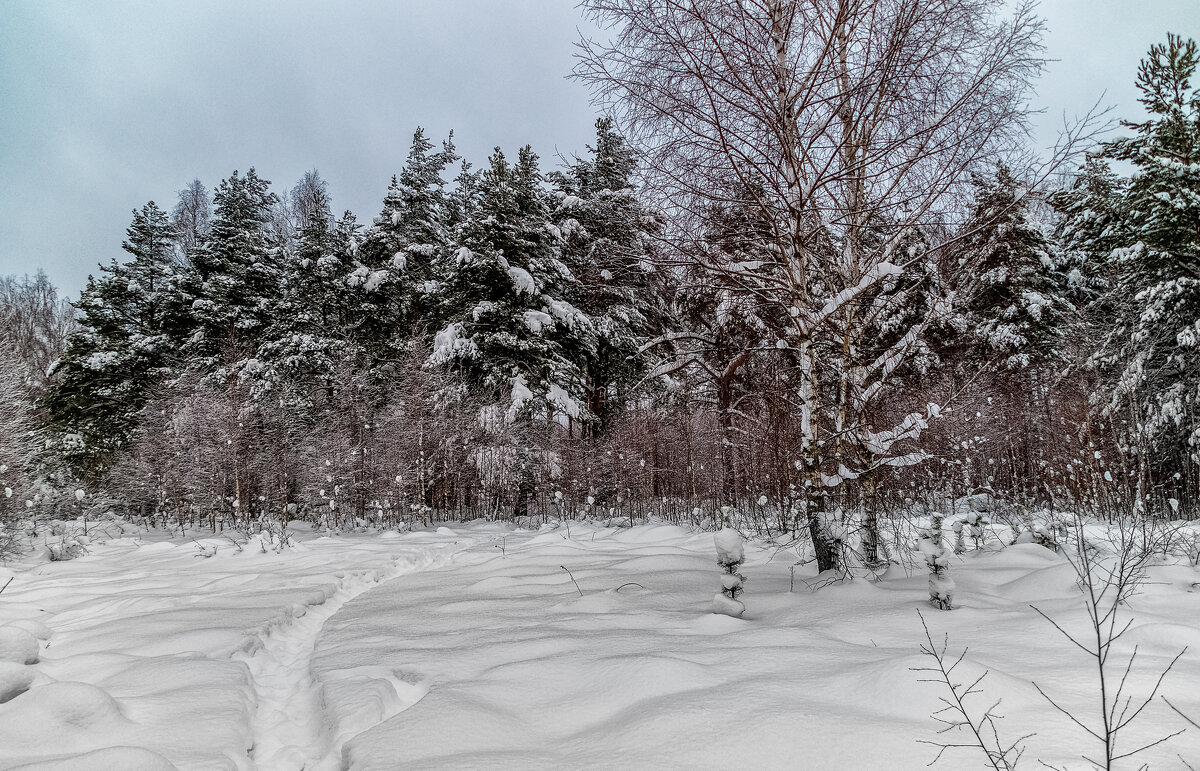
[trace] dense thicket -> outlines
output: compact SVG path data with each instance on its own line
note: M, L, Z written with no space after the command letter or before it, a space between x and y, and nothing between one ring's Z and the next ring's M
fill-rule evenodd
M821 537L835 541L861 526L863 550L874 560L875 514L930 494L987 488L1014 502L1195 516L1200 500L1200 94L1191 84L1198 62L1195 44L1174 37L1151 50L1137 78L1150 117L1098 149L1058 191L1036 188L996 154L964 167L967 196L901 216L882 205L836 222L814 210L794 214L809 260L837 265L802 288L812 308L780 294L784 267L776 223L755 203L768 194L750 179L714 179L706 204L686 210L639 187L639 158L606 118L587 154L546 175L528 146L509 159L498 148L479 171L461 163L449 139L437 148L420 129L376 216L364 227L348 212L336 217L326 183L314 172L280 195L251 168L208 189L192 181L169 213L151 202L135 212L123 245L129 259L100 267L75 304L75 329L44 279L1 284L0 480L15 491L0 504L11 521L21 507L53 504L52 489L83 488L131 515L222 524L265 516L308 516L336 526L415 518L544 514L709 517L726 504L753 513L771 530L803 530L819 501ZM1108 160L1134 169L1122 178Z

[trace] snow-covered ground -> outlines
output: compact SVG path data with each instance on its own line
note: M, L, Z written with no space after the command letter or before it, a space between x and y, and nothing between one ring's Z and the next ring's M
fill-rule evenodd
M0 768L122 769L685 768L920 769L935 757L938 725L931 717L946 688L923 680L921 609L937 641L948 633L952 652L970 646L963 676L990 670L973 705L980 711L999 698L1004 738L1030 734L1022 766L1091 767L1080 758L1098 745L1036 692L1034 681L1087 724L1097 723L1094 664L1029 607L1032 603L1071 629L1084 620L1073 571L1061 557L1033 544L971 552L953 561L958 609L942 613L927 606L927 576L895 567L883 582L857 578L811 592L812 565L791 570L794 552L748 542L742 619L710 613L720 581L712 534L659 524L620 529L573 522L532 532L497 524L473 524L405 534L310 537L278 553L221 539L167 542L124 537L90 547L90 554L72 561L1 569L0 632ZM1128 689L1143 694L1170 659L1190 645L1163 686L1165 697L1194 719L1200 709L1200 571L1184 563L1158 565L1129 608L1136 624L1112 655L1119 657L1139 646ZM1200 767L1200 732L1156 700L1122 738L1128 750L1182 728L1187 731L1127 763L1162 768ZM937 767L982 768L983 756L955 749Z

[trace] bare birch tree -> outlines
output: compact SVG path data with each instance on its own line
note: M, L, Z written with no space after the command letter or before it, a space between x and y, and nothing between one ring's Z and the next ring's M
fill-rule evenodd
M583 42L576 76L590 84L597 102L612 112L642 151L649 184L674 220L677 252L692 261L705 259L689 243L690 224L706 205L728 202L734 189L769 222L774 265L707 265L733 285L784 308L780 342L796 359L795 398L802 433L797 464L804 492L802 507L821 570L839 567L839 555L826 510L827 491L884 466L915 462L921 453L899 451L925 427L930 411L918 407L883 429L870 426L872 412L894 388L904 364L922 350L924 333L940 310L931 302L883 347L867 336L895 303L906 301L906 275L936 247L913 250L913 231L948 218L972 169L1019 144L1026 130L1028 88L1041 69L1041 22L1026 3L1007 16L997 0L586 0L583 4L611 39Z

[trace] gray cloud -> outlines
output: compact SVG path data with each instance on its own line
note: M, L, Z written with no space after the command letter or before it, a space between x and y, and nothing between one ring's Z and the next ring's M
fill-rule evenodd
M282 190L308 169L317 168L330 184L335 204L368 219L375 214L390 177L405 158L413 129L421 124L436 140L453 128L461 154L479 164L495 144L510 150L529 142L552 167L555 155L582 152L594 118L584 87L567 80L577 28L589 29L572 2L468 0L373 2L257 2L206 0L188 3L0 0L0 274L31 272L42 266L65 291L76 294L97 263L118 255L131 210L152 198L168 209L178 189L196 176L211 188L233 170L254 166ZM1037 101L1049 110L1038 137L1045 143L1063 111L1082 112L1106 89L1125 115L1137 107L1132 81L1139 57L1169 29L1200 38L1200 5L1191 0L1151 0L1134 9L1121 0L1051 0L1041 8L1049 20L1048 55L1063 60L1051 66Z

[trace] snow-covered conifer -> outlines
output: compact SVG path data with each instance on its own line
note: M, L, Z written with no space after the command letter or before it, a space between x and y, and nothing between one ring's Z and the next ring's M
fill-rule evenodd
M950 611L953 607L953 597L955 589L955 583L949 575L949 553L943 542L943 514L935 510L930 513L930 524L921 529L918 538L918 547L925 560L929 573L929 585L930 604L939 609Z
M1121 294L1134 299L1125 316L1119 355L1123 368L1116 390L1116 402L1133 406L1141 436L1138 444L1157 446L1158 452L1188 446L1192 464L1196 464L1200 445L1200 294L1200 231L1195 223L1200 222L1200 89L1192 81L1200 64L1200 51L1195 42L1170 34L1166 43L1153 46L1140 66L1137 82L1149 118L1145 122L1124 124L1134 135L1109 143L1106 154L1136 167L1124 200L1125 221L1131 228L1129 244L1111 253L1120 273L1117 283Z
M563 171L549 174L556 190L552 208L552 221L562 235L562 260L577 280L566 286L566 299L587 316L597 334L582 340L570 353L581 369L587 407L601 431L621 406L613 403L614 397L628 394L630 386L644 375L644 360L638 349L650 336L661 330L664 315L659 284L663 281L653 263L650 236L657 224L639 199L633 175L637 167L633 153L608 117L596 120L596 139L588 158L575 160Z
M742 594L745 578L737 571L744 561L744 539L738 531L727 526L714 535L714 542L717 554L717 562L725 572L721 576L721 591L714 595L712 604L714 613L740 618L745 611L745 606L738 598Z
M61 456L82 471L92 472L103 466L111 454L126 443L150 388L179 367L178 350L191 332L191 319L182 277L173 260L175 230L164 212L151 201L135 213L122 248L133 258L126 264L115 260L90 279L76 304L80 328L68 337L65 351L54 366L53 383L43 402L47 409L51 437Z
M382 211L363 233L355 254L365 271L359 283L363 291L373 295L373 300L395 327L382 333L409 339L417 327L427 322L432 311L431 298L437 291L435 266L444 259L451 239L451 209L443 175L447 167L458 159L451 136L438 151L419 127L414 134L405 166L392 180L384 199Z
M968 278L965 311L982 359L999 357L1007 369L1016 370L1053 355L1063 330L1063 316L1071 308L1063 297L1066 285L1048 240L1030 216L1029 194L1005 165L999 164L993 178L975 178L976 196L971 215L963 227L966 236L964 250Z
M571 353L595 335L589 319L567 299L565 288L576 280L561 259L561 235L549 222L548 195L542 186L535 153L523 147L515 165L510 165L498 148L491 156L489 166L480 176L478 198L467 219L459 226L454 247L439 265L435 312L442 330L436 333L430 365L452 367L480 386L502 407L509 424L530 412L556 412L579 418L578 387L581 378Z
M990 524L990 520L984 512L970 511L961 518L955 521L952 528L955 534L955 553L960 554L966 551L966 539L970 538L973 549L978 550L982 548L987 528Z
M269 232L273 208L280 200L269 188L270 182L260 178L252 167L243 177L236 171L218 186L214 195L215 213L209 236L193 257L190 279L194 299L191 309L196 331L189 341L188 350L194 369L221 382L240 372L254 356L258 340L271 321L269 311L281 292L281 256L270 240Z

